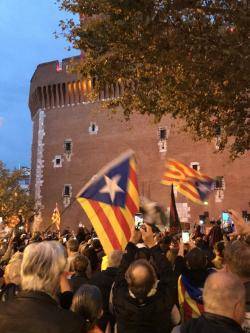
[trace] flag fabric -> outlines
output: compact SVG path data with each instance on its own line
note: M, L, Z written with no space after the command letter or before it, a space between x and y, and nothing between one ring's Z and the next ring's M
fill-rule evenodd
M171 190L171 194L170 211L170 222L169 224L170 228L170 232L173 233L177 233L181 232L181 225L176 206L174 191L173 185L172 184Z
M192 318L198 318L204 311L204 306L202 300L202 290L201 288L197 288L191 285L187 278L185 276L181 275L178 280L178 296L182 321L186 322L188 320Z
M162 184L171 186L172 184L176 186L178 192L182 194L192 201L199 204L204 204L204 203L213 189L214 187L214 180L208 176L199 172L199 171L195 170L180 162L172 159L169 159L167 163L167 171L165 172L162 180Z
M131 234L131 228L134 223L134 216L139 210L139 197L136 168L136 163L133 151L128 151L110 163L105 167L84 186L77 196L78 201L86 213L99 238L105 252L107 254L114 250L123 250L126 246Z
M51 220L52 220L52 224L56 224L55 225L58 231L60 230L60 226L61 220L60 214L57 203L56 202L56 206L53 212Z

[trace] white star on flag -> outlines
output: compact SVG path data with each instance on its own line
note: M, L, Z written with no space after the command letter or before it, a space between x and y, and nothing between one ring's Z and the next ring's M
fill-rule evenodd
M100 193L109 193L112 203L113 203L117 192L123 192L125 191L121 189L118 184L120 180L121 176L119 175L114 176L112 179L111 179L105 175L104 177L106 184L100 191Z

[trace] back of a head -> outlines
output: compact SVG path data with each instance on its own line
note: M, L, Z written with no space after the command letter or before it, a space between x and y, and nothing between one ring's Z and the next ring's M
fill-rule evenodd
M81 275L85 273L87 269L88 265L88 261L87 257L81 254L78 254L73 260L72 264L74 272L81 274Z
M71 252L78 252L79 244L77 240L78 239L72 238L68 240L66 244L67 250Z
M238 240L231 243L228 243L225 249L224 254L225 261L227 266L232 273L234 273L240 277L240 278L249 280L250 278L250 243L246 241L242 240Z
M21 268L22 260L23 256L22 253L16 253L11 259L5 269L4 275L5 281L7 284L12 283L16 285L20 285L21 283Z
M75 294L73 298L71 309L72 311L77 313L83 317L85 325L85 330L88 331L93 328L102 314L102 296L100 291L98 287L91 285L85 284L80 287Z
M119 250L115 250L111 252L108 256L108 267L119 267L120 264L122 259L123 253L123 252Z
M126 273L125 277L128 284L129 290L133 295L139 302L143 302L144 301L146 297L150 296L151 292L154 287L157 280L157 277L154 269L150 263L146 260L144 259L140 259L135 261L129 266L129 267Z
M203 298L205 310L207 312L223 316L233 319L239 323L241 323L244 318L245 292L244 286L240 280L237 276L231 273L223 272L217 272L210 274L206 281L203 292Z
M206 254L200 249L196 247L189 251L187 255L185 257L188 268L192 270L196 270L205 269L206 267L207 261Z
M224 256L225 245L224 241L219 241L221 242L217 242L214 247L215 252L221 257L223 258Z
M66 255L65 251L63 247L59 242L55 241L45 241L38 243L33 243L27 246L25 250L23 255L23 259L21 269L21 285L23 290L34 291L42 291L47 293L54 294L58 286L59 282L60 274L63 272L66 265Z

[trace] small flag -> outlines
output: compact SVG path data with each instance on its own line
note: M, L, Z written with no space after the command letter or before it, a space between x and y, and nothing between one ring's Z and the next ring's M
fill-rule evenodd
M139 196L137 180L136 165L134 154L132 151L128 151L110 163L88 182L78 194L77 199L87 215L98 236L106 254L114 250L123 250L127 244L131 234L131 228L134 223L134 216L139 210Z
M173 186L172 184L171 190L171 194L170 211L170 233L180 233L182 229L181 230L181 225L178 214L175 201L175 198Z
M60 230L60 226L61 220L60 214L57 203L56 202L56 206L53 212L51 220L52 220L52 224L56 224L55 225L58 231Z
M204 204L210 193L214 187L214 180L206 175L199 172L189 167L182 163L172 159L167 161L167 170L164 175L162 180L162 184L171 186L172 184L176 186L177 191L185 196L192 201L199 204Z

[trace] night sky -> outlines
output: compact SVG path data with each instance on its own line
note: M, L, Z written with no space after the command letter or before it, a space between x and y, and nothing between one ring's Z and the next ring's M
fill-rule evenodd
M64 38L55 39L53 32L60 29L58 28L59 20L65 18L66 14L59 11L58 6L54 0L0 0L0 38L1 42L0 53L0 66L1 70L0 81L0 158L9 169L20 166L30 166L31 154L32 123L28 106L29 83L37 65L44 62L55 60L59 60L63 58L78 54L78 51L72 51L68 52L66 49L68 45Z

